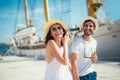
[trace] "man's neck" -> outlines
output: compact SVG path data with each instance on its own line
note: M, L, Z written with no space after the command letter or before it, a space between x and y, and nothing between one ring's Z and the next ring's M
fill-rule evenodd
M83 36L84 40L90 42L91 40L90 35L83 35L82 38Z

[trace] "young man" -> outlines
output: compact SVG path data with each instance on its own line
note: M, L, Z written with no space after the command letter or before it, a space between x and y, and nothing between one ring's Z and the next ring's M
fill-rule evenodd
M73 40L72 45L72 68L74 80L96 80L97 76L97 73L94 71L92 63L96 62L98 59L96 52L97 43L95 39L91 36L96 29L97 31L98 24L97 20L92 17L88 17L84 18L84 19L81 24L82 29L84 32L84 34L80 36L78 36Z

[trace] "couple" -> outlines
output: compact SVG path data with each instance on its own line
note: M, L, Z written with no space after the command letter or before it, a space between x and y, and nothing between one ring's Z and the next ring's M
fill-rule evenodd
M96 62L98 58L97 59L96 48L97 44L95 39L92 38L91 35L93 32L93 31L97 29L98 25L95 19L91 17L88 17L84 19L82 24L82 28L84 32L85 33L81 36L77 37L73 40L72 47L72 63L70 66L68 55L68 48L69 34L67 32L68 28L65 24L58 20L52 20L47 22L44 27L44 32L46 36L45 40L46 50L46 60L47 64L45 74L45 80L96 80L96 74L93 69L92 64L92 62ZM90 54L92 56L87 56ZM72 65L72 69L71 67Z

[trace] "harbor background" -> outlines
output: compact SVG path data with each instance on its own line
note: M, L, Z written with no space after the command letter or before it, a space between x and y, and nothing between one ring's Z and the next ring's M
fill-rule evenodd
M44 77L46 64L45 60L38 60L34 58L21 57L15 56L1 56L0 59L0 80L44 80ZM109 61L98 61L98 62L94 64L94 68L97 72L98 80L119 80L120 78L120 62L114 61L115 62Z
M23 1L25 0L1 0L0 3L0 29L1 27L0 32L0 43L5 42L7 38L17 30L17 24L21 24L25 26L25 20L24 20L25 18L23 12L24 14ZM29 17L30 19L35 17L36 18L39 20L35 20L32 25L35 25L37 29L38 30L42 29L41 30L38 34L38 36L43 35L43 31L42 30L43 24L40 23L39 19L43 21L44 23L45 21L43 7L43 0L27 0L29 1L29 9L31 9L30 11L29 12ZM62 0L65 1L71 1L71 24L76 24L78 26L80 25L80 21L86 16L87 16L86 6L85 3L86 5L86 0ZM120 7L119 2L120 4L120 0L102 0L105 2L107 13L108 14L110 19L115 20L119 20L120 18L120 10L118 10ZM51 13L52 17L51 17L52 19L58 17L62 18L57 14L55 15L54 13L52 16L52 14L57 10L53 8L57 8L54 6L56 1L55 0L50 0L51 2L49 6L50 6L50 9L52 9ZM104 15L100 17L101 18L105 17L104 16ZM103 14L102 10L100 14ZM32 11L31 10L35 9L36 10ZM34 4L35 2L36 1L36 4ZM59 9L59 8L57 9L58 11ZM58 0L57 1L61 1L59 0ZM21 5L20 3L21 1ZM56 5L58 5L57 3ZM31 6L32 4L33 6ZM30 8L32 7L32 9ZM31 2L31 5L30 4ZM21 6L18 6L19 5ZM33 14L35 15L32 15ZM74 14L76 15L73 15Z
M24 28L25 24L25 19L24 21L25 16L23 15L24 11L23 4L23 0L13 0L12 1L8 0L1 0L0 7L0 12L1 10L0 17L0 27L1 25L0 34L0 59L0 80L44 80L44 78L46 63L44 59L38 59L36 55L34 55L34 58L31 58L14 56L13 57L14 53L10 48L10 47L5 44L4 43L8 37L13 37L12 33L13 34L17 29L17 25L20 24L22 24ZM120 19L119 10L118 10L120 6L119 5L119 0L114 1L112 0L104 0L106 6L102 13L101 9L100 11L102 15L105 10L106 12L107 10L107 17L104 18L110 18L110 22L113 21L115 21L115 25L109 24L109 26L101 29L100 27L99 30L99 31L103 33L105 29L104 37L107 31L110 33L112 33L114 32L114 34L108 35L110 37L102 38L100 38L101 43L98 43L100 44L100 48L98 44L98 46L99 52L102 57L101 58L105 57L104 61L100 59L97 63L94 64L94 67L98 74L98 80L119 80L120 78L119 73L120 75L120 64L119 51L120 53L119 44L119 39L120 39L119 35L120 29L119 31ZM78 27L80 24L81 19L87 15L87 12L81 12L81 10L85 10L86 8L86 6L81 3L80 0L75 0L70 3L72 8L67 10L68 12L70 9L71 13L72 14L73 14L77 11L76 15L69 15L69 18L71 18L71 22L69 23L74 24ZM43 2L39 1L40 2L36 2L36 7L35 4L30 4L32 5L28 8L31 8L30 13L31 11L29 18L31 19L35 18L36 20L36 17L44 22L46 22L45 20L43 8ZM42 38L43 36L44 38L42 29L43 27L43 23L40 23L39 20L37 20L32 22L32 25L35 25L37 29L37 36ZM52 1L50 5L50 11L53 12L57 10L59 10L59 6L57 9L53 9L55 6L54 0L50 0ZM55 19L59 17L62 18L61 16L57 16L60 14L53 15L56 13L60 12L56 11L51 17L51 19ZM29 0L30 2L28 3L35 3L34 0ZM109 58L106 58L107 55L111 60L109 61L106 60ZM99 18L100 16L101 20L105 15L102 16L102 18L100 14ZM30 50L33 55L32 51L36 49L31 49L33 50ZM22 51L20 48L19 52L21 53ZM18 5L20 5L20 1L21 1L21 7ZM62 11L64 10L62 9L61 8L60 13ZM65 1L69 1L71 0L63 0ZM70 20L70 19L67 18L66 20ZM104 56L104 53L108 53L106 54ZM43 54L45 53L40 52ZM58 1L60 1L59 0L55 0ZM109 54L112 53L112 55ZM115 30L116 30L118 31L114 31ZM82 0L84 1L86 0ZM39 17L38 15L39 13Z

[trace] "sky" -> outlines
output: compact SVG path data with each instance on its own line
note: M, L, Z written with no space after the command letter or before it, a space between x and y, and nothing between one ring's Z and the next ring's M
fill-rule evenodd
M23 0L0 0L0 43L1 43L6 41L8 37L13 35L17 29L18 24L19 25L23 25L24 27L26 23L25 22L24 11ZM69 25L75 24L75 25L79 26L81 19L87 16L87 9L85 0L49 0L49 6L50 16L51 20L56 19L64 20L62 21ZM45 19L44 10L43 5L44 7L43 0L27 0L28 2L27 6L28 6L29 15L29 19L33 20L32 21L32 25L36 26L37 32L37 36L39 36L44 37L43 30L42 30L44 25L46 21ZM120 0L104 0L104 6L101 7L98 12L100 18L102 18L99 20L103 20L103 17L107 18L106 17L104 13L106 13L108 18L109 17L112 20L119 20L120 18L120 4L119 6ZM64 8L62 7L65 6ZM102 10L103 8L103 12Z

